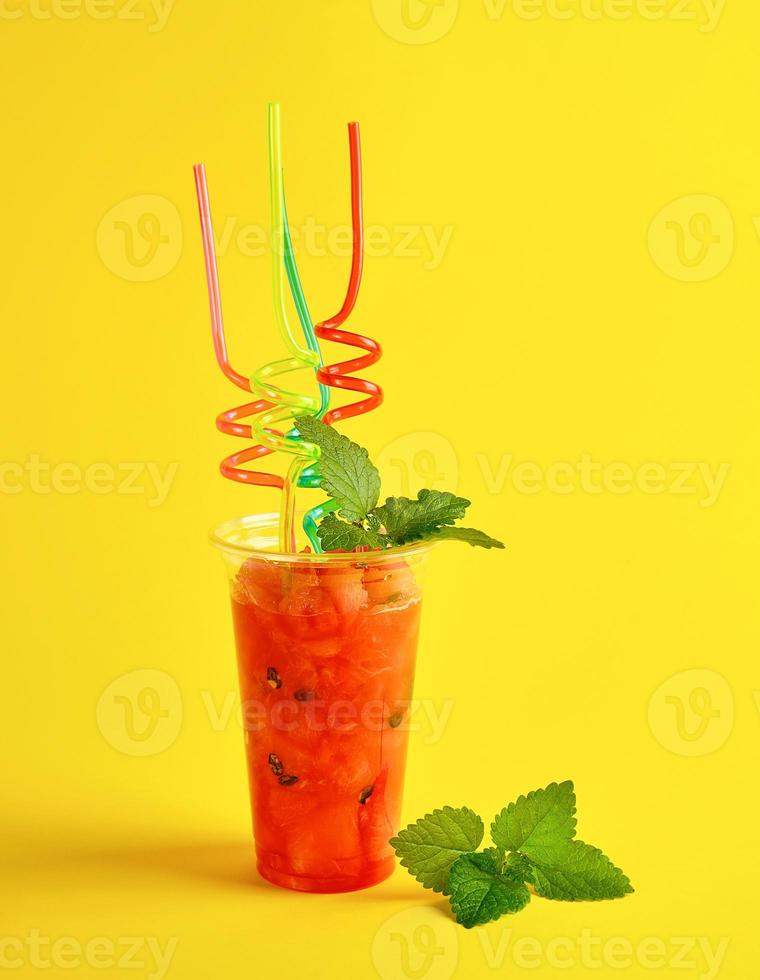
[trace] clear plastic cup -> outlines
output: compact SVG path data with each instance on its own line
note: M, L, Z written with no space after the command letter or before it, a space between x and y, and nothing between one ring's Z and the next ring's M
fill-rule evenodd
M423 543L383 552L317 555L277 553L278 515L265 513L228 522L212 533L212 540L225 559L231 591L257 863L261 876L282 887L311 892L340 892L368 887L389 877L395 865L388 839L398 831L421 607L421 572L431 544Z

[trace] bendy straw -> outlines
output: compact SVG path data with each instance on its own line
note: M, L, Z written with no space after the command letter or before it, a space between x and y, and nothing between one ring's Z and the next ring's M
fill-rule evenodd
M368 337L340 329L351 314L356 304L363 271L364 242L361 149L359 123L353 122L348 125L351 183L352 236L352 262L346 295L338 313L317 325L315 332L318 338L353 347L366 351L361 356L320 368L317 373L318 381L334 388L363 394L367 397L347 405L334 408L325 414L323 421L328 424L360 415L379 407L383 400L382 388L374 382L351 376L355 372L373 365L381 356L381 347L376 341ZM330 500L309 510L304 519L304 529L314 549L321 552L317 531L317 521L327 513L335 509L335 502ZM303 479L310 478L318 484L318 467L304 472Z
M258 416L253 426L256 437L268 448L292 454L295 458L289 467L283 486L283 498L280 511L279 544L281 551L295 551L295 489L302 471L319 456L318 447L299 439L291 439L272 428L284 422L290 422L301 414L316 416L320 407L319 401L313 396L277 387L271 381L286 374L306 368L318 367L320 360L319 353L300 344L292 329L285 304L284 279L284 218L280 106L270 102L268 113L270 203L272 244L272 288L276 321L286 346L291 352L291 357L265 365L254 373L251 380L254 391L274 405Z
M234 369L227 354L213 229L205 169L201 164L194 168L201 224L215 355L221 370L234 385L263 397L219 414L216 425L222 432L250 440L256 439L258 443L225 458L220 467L224 476L239 482L283 489L280 512L279 545L283 552L293 552L296 547L294 519L296 486L313 487L319 486L318 447L302 439L289 423L303 413L322 419L328 424L362 414L380 405L384 396L378 384L351 375L375 363L381 355L380 345L370 338L340 329L355 307L363 268L363 233L361 155L358 123L349 123L353 249L351 270L345 298L338 313L314 327L297 270L287 218L283 186L280 109L276 103L268 106L269 181L272 240L272 289L276 322L290 357L264 365L249 378ZM273 383L282 375L309 368L315 372L320 397L286 390ZM284 479L276 474L250 470L244 465L279 450L294 457ZM324 367L319 344L320 338L364 350L361 356ZM314 549L322 551L316 532L316 521L335 506L329 501L308 511L303 526ZM284 284L286 275L305 340L305 347L294 333L286 308ZM367 396L359 401L330 409L330 388L353 391ZM255 419L251 425L243 419Z

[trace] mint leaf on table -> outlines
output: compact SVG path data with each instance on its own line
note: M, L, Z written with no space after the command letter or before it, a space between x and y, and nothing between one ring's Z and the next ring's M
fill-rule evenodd
M340 520L333 514L327 514L316 531L324 551L337 551L350 552L355 550L359 547L367 547L373 549L385 547L387 540L377 532Z
M380 490L380 479L379 472L369 459L367 451L319 420L306 416L295 419L296 428L304 440L319 447L320 451L319 468L322 489L338 502L341 515L351 522L363 521L377 504Z
M576 812L574 787L570 780L559 784L553 782L548 787L531 792L510 804L498 814L491 826L491 837L497 845L509 851L520 851L530 859L550 860L552 856L563 850L567 842L575 836Z
M478 924L484 924L498 918L504 914L518 912L530 902L530 893L524 884L502 873L501 865L492 852L466 854L458 858L451 867L449 881L451 907L458 922L468 928Z
M450 868L461 855L475 850L481 843L484 832L483 820L469 808L455 809L449 806L436 810L408 826L390 841L402 865L426 888L446 894Z
M417 540L433 533L445 525L450 525L463 516L471 501L448 492L436 491L423 489L419 491L416 501L406 497L391 497L375 511L391 541L395 544L403 544Z
M550 899L568 901L614 899L634 891L627 876L618 868L598 849L579 840L573 840L565 845L564 851L555 855L551 863L534 860L532 882L538 895Z
M479 546L488 549L494 548L501 549L505 547L503 543L476 529L458 527L446 526L437 529L431 536L434 539L438 539L457 540L465 542L473 546Z
M504 914L520 911L530 900L529 885L539 897L563 901L614 899L634 892L628 877L597 848L575 839L575 794L572 782L566 781L521 796L498 814L490 827L495 846L476 852L483 835L482 821L472 810L445 807L412 824L390 841L402 863L424 886L449 895L451 907L457 921L467 928L492 921Z

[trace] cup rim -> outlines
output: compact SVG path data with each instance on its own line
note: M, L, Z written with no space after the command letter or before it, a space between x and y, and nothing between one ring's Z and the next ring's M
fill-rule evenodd
M232 540L233 536L259 530L278 529L279 515L276 511L242 516L226 521L209 531L209 540L216 548L225 553L245 558L256 558L267 561L291 564L309 565L316 563L326 565L351 565L360 561L364 564L378 564L397 559L408 559L427 554L440 542L429 539L376 552L329 553L325 554L307 553L287 553L254 547L244 542Z

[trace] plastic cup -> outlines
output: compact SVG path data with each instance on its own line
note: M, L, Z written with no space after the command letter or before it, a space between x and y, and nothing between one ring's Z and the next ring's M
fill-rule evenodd
M394 856L388 842L399 826L421 606L421 572L431 544L418 544L386 552L358 554L284 554L278 551L278 514L264 514L224 523L211 536L224 558L230 585L258 871L267 880L282 887L309 892L343 892L369 887L387 878L394 870Z

